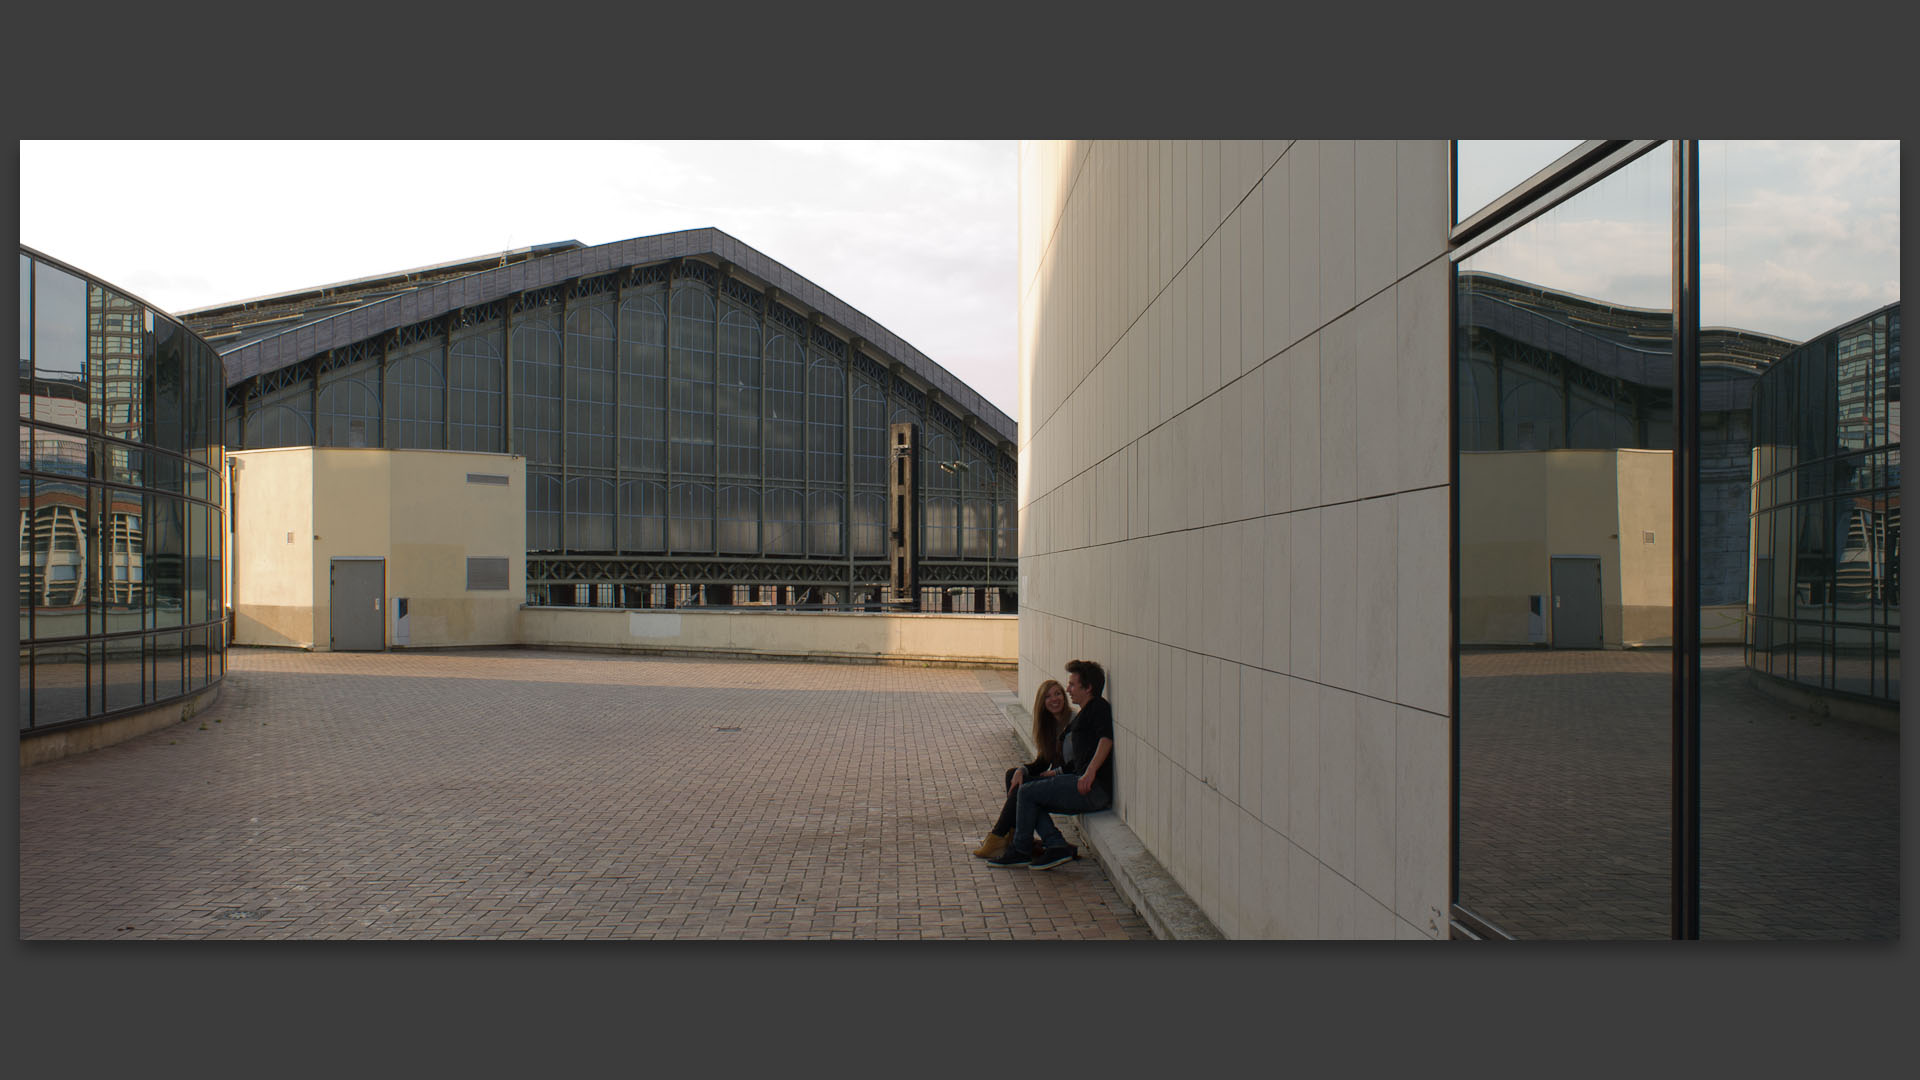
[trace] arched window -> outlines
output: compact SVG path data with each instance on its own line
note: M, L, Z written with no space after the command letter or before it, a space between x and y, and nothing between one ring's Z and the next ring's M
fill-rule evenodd
M805 374L804 353L799 344L787 333L778 333L768 341L765 375L766 415L765 477L769 481L799 481L803 479L805 424Z
M721 474L731 476L759 478L760 472L760 394L761 390L760 329L757 315L728 302L719 324L717 423Z
M958 556L959 498L962 463L958 460L956 440L939 424L924 425L920 456L922 493L922 556L930 558L954 558Z
M619 487L619 549L626 552L660 553L665 550L665 519L666 499L664 485L648 480L623 480Z
M660 293L648 293L628 297L621 307L621 355L619 360L620 398L620 432L619 465L622 470L642 470L659 473L666 469L667 393L666 364L667 320Z
M445 448L443 423L445 388L440 342L433 342L414 347L388 360L387 381L388 388L386 445L390 448L439 449Z
M504 410L505 390L499 324L495 322L454 339L449 356L451 414L448 419L448 449L481 452L500 452L504 450Z
M565 396L566 461L569 468L614 469L614 322L606 304L577 307L567 313L566 333Z
M1002 458L998 474L998 488L996 505L997 557L1001 559L1013 559L1018 555L1017 514L1017 471L1012 462Z
M366 447L380 445L378 428L380 413L379 384L372 371L360 370L350 373L336 373L335 377L324 379L319 389L316 440L317 446Z
M771 555L801 555L805 553L803 528L804 518L804 504L802 492L798 488L769 486L764 496L765 552Z
M853 553L856 557L880 557L886 555L887 500L884 493L856 491L851 500L851 522Z
M512 357L514 441L512 451L523 455L529 465L559 465L562 460L562 397L561 372L562 342L556 316L550 306L517 313L513 318Z
M854 376L852 389L853 481L856 486L873 486L883 488L887 485L887 427L885 394L876 384L865 378Z
M294 387L294 393L280 402L249 407L245 424L245 448L252 449L313 445L313 428L308 405L309 399L307 386Z
M718 508L718 551L730 554L757 554L760 549L759 525L760 493L756 488L742 485L729 485L720 488Z
M562 488L559 474L529 469L527 473L527 550L532 551L558 551L561 547Z
M808 553L815 555L844 555L843 538L843 511L846 501L839 490L815 490L808 493Z
M614 547L614 484L611 478L589 476L568 478L566 485L565 545L568 551L581 552L611 551Z
M997 487L992 466L975 454L968 459L964 476L964 492L961 502L961 554L966 558L986 559L992 556L993 503Z
M676 286L671 297L671 336L669 385L671 468L675 474L711 475L715 470L713 378L714 372L714 301L705 287L696 283Z
M844 371L838 362L830 359L814 361L809 370L809 392L808 443L809 481L814 487L824 484L844 488L845 482L845 434Z
M713 488L709 483L674 483L669 494L669 549L676 552L707 553L714 550L712 530L713 500Z

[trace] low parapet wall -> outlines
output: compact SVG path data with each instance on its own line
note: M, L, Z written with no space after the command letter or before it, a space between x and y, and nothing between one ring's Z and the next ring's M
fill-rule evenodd
M518 640L522 645L600 648L647 652L747 655L814 660L947 664L1017 668L1017 615L703 610L615 610L578 608L522 607Z

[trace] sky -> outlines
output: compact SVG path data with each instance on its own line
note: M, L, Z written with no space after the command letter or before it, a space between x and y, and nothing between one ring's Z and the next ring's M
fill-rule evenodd
M825 289L915 346L1011 417L1017 416L1017 156L1014 142L121 142L25 141L20 144L20 241L173 312L566 239L594 245L682 229L717 227Z
M1702 325L1739 328L1803 342L1900 298L1899 142L1892 141L1703 141L1700 156ZM1672 305L1670 239L1671 151L1662 146L1472 257L1468 266L1617 304L1664 309ZM1476 197L1509 176L1515 184L1562 152L1555 144L1509 143L1479 149L1475 158L1494 180L1479 183ZM1469 212L1469 180L1463 178L1461 208Z

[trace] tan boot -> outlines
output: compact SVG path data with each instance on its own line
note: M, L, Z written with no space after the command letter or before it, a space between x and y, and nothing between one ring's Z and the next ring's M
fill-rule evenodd
M1005 850L1008 841L1007 837L989 833L985 838L980 846L972 852L973 856L979 858L993 858Z

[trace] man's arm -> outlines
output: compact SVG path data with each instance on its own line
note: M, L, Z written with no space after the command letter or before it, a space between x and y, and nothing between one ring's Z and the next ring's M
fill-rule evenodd
M1108 759L1114 743L1110 737L1102 737L1097 744L1096 750L1088 766L1078 780L1077 791L1083 796L1089 793L1098 771Z

